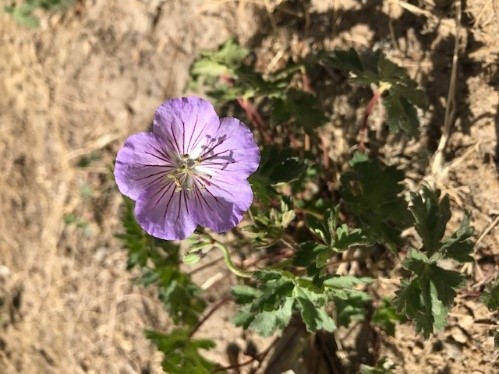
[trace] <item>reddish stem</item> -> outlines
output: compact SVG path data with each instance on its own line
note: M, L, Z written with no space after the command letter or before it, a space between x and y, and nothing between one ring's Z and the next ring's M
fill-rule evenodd
M242 98L238 98L237 101L238 103L245 112L249 119L257 130L258 130L262 138L267 144L271 144L272 140L270 136L264 131L265 124L262 118L252 103L247 99Z
M253 104L247 99L240 97L236 99L240 106L245 112L247 116L252 123L255 128L260 134L262 139L268 144L272 144L272 140L270 136L264 131L265 123ZM220 78L223 82L229 86L234 86L234 79L223 74Z
M191 338L199 329L211 316L216 311L224 304L228 301L230 300L231 296L226 296L213 306L211 310L200 320L198 322L192 329L189 334L189 338Z
M304 70L303 68L302 74L303 90L308 93L314 93L309 76L308 75Z
M322 152L322 162L325 170L328 170L330 165L329 152L329 147L328 140L324 134L320 133L319 136L321 142Z
M366 109L363 120L363 124L360 130L359 134L360 138L359 143L359 151L365 154L365 144L367 139L368 127L368 120L375 106L378 102L383 92L383 90L378 89L374 94L367 106Z

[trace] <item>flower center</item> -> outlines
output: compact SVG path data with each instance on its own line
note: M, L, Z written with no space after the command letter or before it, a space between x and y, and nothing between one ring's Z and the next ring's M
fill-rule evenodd
M197 169L201 162L200 158L193 159L187 154L183 154L176 159L176 168L167 174L167 178L173 180L176 186L175 192L186 191L192 191L194 187L204 188L210 184L209 181L210 175Z

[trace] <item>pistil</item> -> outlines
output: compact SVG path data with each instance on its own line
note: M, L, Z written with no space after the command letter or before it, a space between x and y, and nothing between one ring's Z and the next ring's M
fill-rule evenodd
M208 173L195 169L201 162L201 158L191 159L188 154L182 154L177 160L178 163L176 168L172 172L168 173L166 177L173 180L176 186L175 188L175 192L186 191L192 191L196 181L200 181L200 188L202 189L207 187L205 186L210 184L209 179L212 177Z

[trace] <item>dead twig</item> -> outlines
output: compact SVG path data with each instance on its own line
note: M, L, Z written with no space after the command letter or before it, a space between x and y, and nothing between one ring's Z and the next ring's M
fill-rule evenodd
M499 216L497 216L493 222L487 227L477 240L476 244L477 244L482 241L485 236L496 226L499 221Z
M471 274L471 273L473 269L473 265L475 265L476 269L477 272L481 280L482 281L478 283L484 283L482 282L486 279L475 257L475 253L473 253L474 263L468 263L464 265L461 269L461 272L464 273ZM493 228L498 224L499 220L499 216L497 216L493 222L484 230L477 240L475 244L475 246L482 241L487 234L490 233Z
M486 10L488 6L492 5L492 0L489 0L483 7L482 9L476 18L475 22L473 23L473 27L478 27L480 26L480 22L482 17L485 13ZM493 6L492 9L493 10L494 10Z
M459 59L459 48L462 7L461 0L456 0L455 3L456 10L455 25L455 39L453 56L451 73L448 93L442 134L436 151L434 157L431 169L432 176L437 176L442 174L444 161L444 153L450 137L452 123L454 119L455 109L455 98L457 71L457 67Z

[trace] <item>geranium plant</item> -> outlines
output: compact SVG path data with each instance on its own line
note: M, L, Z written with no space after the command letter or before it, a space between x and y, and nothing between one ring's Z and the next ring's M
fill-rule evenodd
M414 138L419 132L419 113L427 107L425 94L403 69L378 52L359 55L355 50L314 53L265 76L247 62L248 50L229 40L216 51L204 53L193 63L191 88L202 89L217 108L237 113L247 125L235 118L219 118L209 100L193 97L169 100L160 105L155 115L152 132L131 135L117 155L115 173L118 188L127 197L122 238L129 252L129 267L139 266L142 271L141 283L158 287L158 293L176 327L167 332L148 331L147 335L164 354L163 369L172 373L206 373L223 369L203 357L202 350L213 348L214 341L194 338L195 333L212 313L205 311L208 303L201 290L180 267L180 262L197 263L213 247L221 250L227 266L241 280L233 287L231 300L239 306L233 323L266 336L284 330L293 319L301 320L310 335L323 331L331 332L358 319L392 335L400 321L413 321L417 331L427 337L444 327L458 289L464 285L465 277L455 268L443 267L442 260L452 260L454 264L471 261L473 229L465 213L458 230L448 233L447 225L451 216L449 199L423 183L411 192L404 183L405 175L397 163L387 164L369 153L368 117L378 103L384 105L388 129ZM356 145L352 150L349 163L335 187L329 187L332 165L318 131L331 117L313 91L309 75L317 76L324 67L348 78L355 85L375 88ZM381 299L373 292L376 278L396 270L401 280L395 296ZM243 269L232 261L243 251L257 257L256 265ZM362 265L348 276L337 270L346 260ZM488 304L497 305L497 290L490 288L487 298ZM381 370L382 358L378 357L365 370ZM417 241L401 234L410 227L417 233ZM376 267L361 266L367 261L377 262L386 259ZM188 248L182 251L177 240L187 239ZM224 235L233 229L236 235Z

